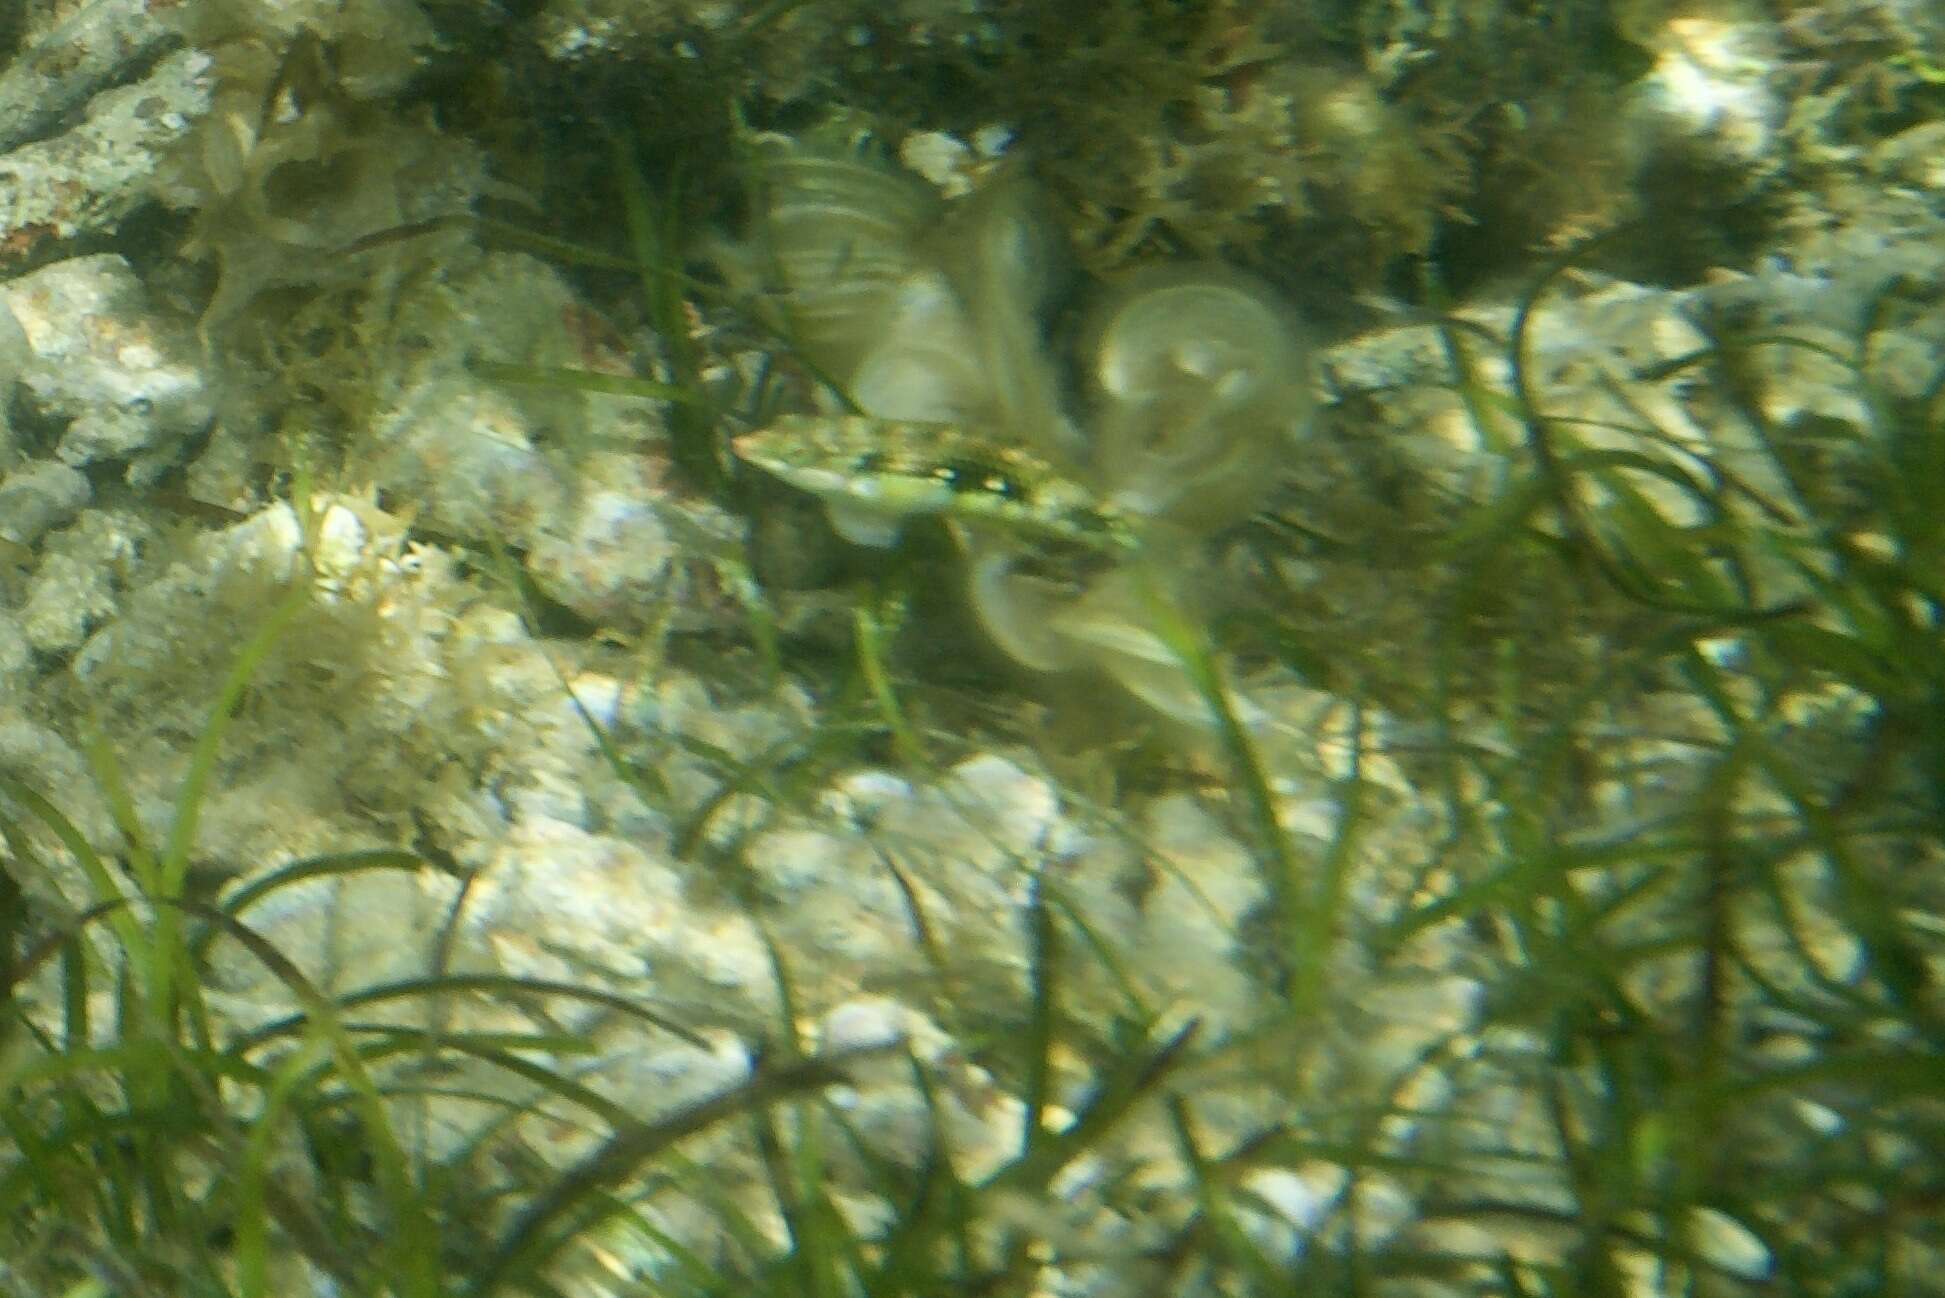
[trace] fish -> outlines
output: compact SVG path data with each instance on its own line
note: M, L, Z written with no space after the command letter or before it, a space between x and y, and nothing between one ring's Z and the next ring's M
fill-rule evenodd
M1082 483L1035 454L954 424L888 419L865 415L791 414L731 440L734 453L747 464L821 500L833 530L851 543L884 548L895 544L909 520L932 516L1024 537L1055 540L1106 553L1134 551L1141 543L1132 519Z

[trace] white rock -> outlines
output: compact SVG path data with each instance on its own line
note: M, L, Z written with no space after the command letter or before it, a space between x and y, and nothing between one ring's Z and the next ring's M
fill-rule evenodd
M141 285L121 256L103 254L56 263L0 286L0 300L18 321L34 355L21 377L30 399L48 416L69 421L55 451L62 461L77 466L136 458L129 476L139 484L165 469L177 444L204 428L213 410L187 329L149 311Z

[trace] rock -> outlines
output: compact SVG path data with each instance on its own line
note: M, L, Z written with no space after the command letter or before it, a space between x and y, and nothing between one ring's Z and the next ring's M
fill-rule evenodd
M0 538L22 545L32 545L47 531L70 522L91 497L88 480L77 470L56 461L44 460L19 469L0 478Z
M62 462L75 467L125 461L129 480L140 486L160 475L179 455L182 444L205 428L213 411L189 330L149 310L143 288L123 257L104 253L56 263L0 286L0 299L19 323L34 355L21 376L30 403L42 418L66 422L55 449Z

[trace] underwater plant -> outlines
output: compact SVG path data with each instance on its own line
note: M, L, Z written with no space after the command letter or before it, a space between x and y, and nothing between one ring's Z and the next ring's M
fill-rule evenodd
M1599 1295L1918 1292L1939 1269L1941 547L1938 261L1860 299L1815 238L1780 240L1685 291L1626 283L1563 260L1526 288L1358 334L1318 357L1329 399L1308 434L1310 339L1276 292L1212 259L1263 268L1280 288L1371 284L1404 254L1465 293L1524 246L1630 207L1605 105L1743 84L1756 122L1819 72L1765 70L1774 50L1713 70L1665 5L1249 4L426 4L440 39L346 46L345 25L417 4L174 5L179 16L317 17L314 37L227 44L189 231L221 269L171 282L229 334L278 325L224 377L236 412L197 463L264 526L194 549L120 523L154 502L104 499L25 538L0 611L0 964L0 1288L13 1293L756 1295L1117 1294ZM1015 156L950 200L846 141L773 135L716 164L668 164L621 200L638 294L453 240L408 247L369 228L449 212L479 191L475 129L436 84L423 117L342 77L444 61L462 27L558 36L556 99L520 101L566 140L601 115L687 115L728 50L795 54L799 89L752 92L750 120L791 129L790 96L911 82L883 121L1018 126ZM1922 64L1876 35L1898 7L1786 4L1790 50L1843 46L1850 128L1743 132L1714 194L1774 194L1791 140L1852 147L1873 112L1907 125L1896 161L1818 157L1895 211L1906 252L1937 225ZM196 688L271 582L225 580L225 561L280 536L311 556L319 616L208 714ZM741 167L749 237L698 267L684 224L733 210L722 175ZM72 659L15 633L21 589L77 616ZM1665 61L1638 95L1599 38L1616 22ZM289 444L310 423L346 490L314 492ZM680 1081L745 1074L664 1121L642 1116ZM766 535L826 565L795 585L757 564ZM616 13L696 51L617 52ZM493 388L498 380L653 398L622 406ZM21 742L80 716L98 719L86 752ZM1072 674L1041 689L991 689L993 664ZM1741 223L1657 265L1749 249ZM1680 212L1685 165L1653 175L1652 211ZM570 163L607 204L614 149ZM1881 266L1883 226L1860 220L1851 246ZM831 1048L865 1047L868 1067L827 1073ZM292 915L346 944L293 942ZM1091 272L1195 253L1103 283ZM1180 744L1144 711L1202 727Z
M780 417L734 442L741 459L820 499L835 531L859 545L888 546L918 516L942 516L966 562L968 598L983 628L1012 659L1036 670L1099 668L1149 705L1181 720L1208 721L1165 647L1148 631L1133 590L1180 590L1199 535L1243 521L1275 482L1278 463L1301 437L1311 404L1306 348L1289 310L1262 285L1223 267L1184 267L1136 274L1104 296L1077 349L1087 391L1079 417L1063 409L1061 369L1040 317L1060 266L1059 249L1023 180L1005 173L939 216L908 180L857 149L772 136L758 142L752 234L737 261L762 273L751 289L774 303L779 324L847 409ZM1074 552L1051 580L1039 562L1047 545ZM1151 574L1131 585L1128 564Z

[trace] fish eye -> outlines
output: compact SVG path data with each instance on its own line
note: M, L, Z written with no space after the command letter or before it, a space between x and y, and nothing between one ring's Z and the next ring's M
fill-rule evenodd
M1018 499L1022 493L1020 483L1010 475L987 464L968 460L954 460L936 466L930 475L937 481L956 492L976 491L1008 499Z

